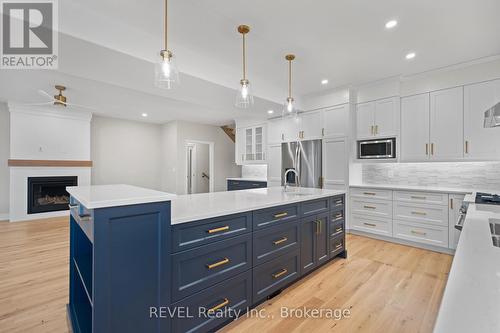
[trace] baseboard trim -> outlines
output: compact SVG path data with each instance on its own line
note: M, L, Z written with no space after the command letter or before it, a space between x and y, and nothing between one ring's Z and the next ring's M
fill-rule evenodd
M434 246L415 242L379 235L369 233L361 231L349 229L346 232L355 235L363 236L384 241L390 242L394 243L423 249L446 254L454 255L455 251L456 250Z
M7 213L0 213L0 221L9 221L9 214Z

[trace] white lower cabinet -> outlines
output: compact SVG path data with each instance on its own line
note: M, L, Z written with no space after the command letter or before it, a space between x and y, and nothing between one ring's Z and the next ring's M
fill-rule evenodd
M455 231L454 227L464 195L459 195L436 192L405 191L395 190L366 188L350 188L350 206L351 220L350 229L417 243L443 248L455 249L459 234Z

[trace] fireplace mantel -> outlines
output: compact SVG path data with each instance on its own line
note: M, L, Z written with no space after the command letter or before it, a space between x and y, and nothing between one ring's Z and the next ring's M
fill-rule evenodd
M92 167L93 162L89 160L77 161L79 160L39 160L17 159L8 159L8 167Z

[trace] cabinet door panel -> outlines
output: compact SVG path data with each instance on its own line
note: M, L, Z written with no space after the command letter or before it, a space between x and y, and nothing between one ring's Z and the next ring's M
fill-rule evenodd
M396 136L397 132L399 117L399 111L398 98L391 98L378 101L376 101L375 106L374 118L375 130L375 136L379 137L383 137Z
M406 161L415 161L428 160L430 127L429 124L429 94L423 94L402 98L401 103L401 151L402 159Z
M323 175L324 179L323 184L324 188L330 185L341 185L345 186L347 183L347 170L348 166L347 161L347 148L345 139L323 139Z
M282 141L283 127L283 121L280 119L273 119L268 122L268 140L269 144L281 143Z
M500 142L500 129L496 128L484 128L484 112L500 101L500 80L486 82L467 86L464 89L464 121L465 119L464 128L465 140L467 145L465 155L466 158L473 159L500 159L500 144L494 144Z
M430 132L431 154L431 159L436 160L442 160L459 159L463 158L464 147L463 132L463 87L449 89L430 93Z
M299 131L303 132L303 139L318 138L322 136L322 119L320 110L313 112L309 112L305 113L301 116L300 125Z
M268 164L268 182L277 182L281 185L281 144L269 145L267 150L268 152L267 160Z
M329 256L328 257L329 252L328 248L329 242L328 232L327 228L328 220L328 213L326 214L318 215L316 219L317 226L316 235L316 251L315 262L319 265L328 260Z
M346 104L338 106L323 111L323 118L324 136L347 136L349 131L349 104Z
M316 220L314 216L306 219L302 219L300 223L300 235L301 239L300 246L300 252L301 274L307 273L315 267L315 246Z
M283 120L282 119L283 125L284 141L291 141L298 140L299 138L299 130L300 118L298 117L290 117Z
M375 102L370 102L368 103L358 104L356 113L357 119L357 137L362 138L373 137L374 116Z

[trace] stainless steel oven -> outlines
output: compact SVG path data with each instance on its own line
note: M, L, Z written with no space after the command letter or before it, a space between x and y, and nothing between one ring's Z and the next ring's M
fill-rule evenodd
M386 139L364 140L359 140L357 146L358 154L358 159L396 159L396 138L388 138Z

